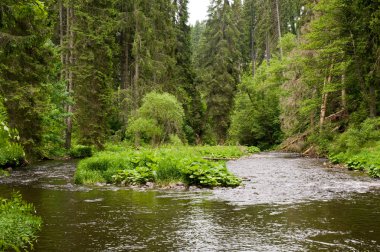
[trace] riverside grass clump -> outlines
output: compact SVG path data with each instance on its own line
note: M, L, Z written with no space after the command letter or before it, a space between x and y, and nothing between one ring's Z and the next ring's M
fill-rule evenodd
M34 215L35 210L32 204L29 204L23 201L19 193L14 193L11 199L0 198L0 251L26 251L29 249L33 249L33 244L37 238L36 233L41 229L42 221L40 217Z
M127 149L120 151L120 149L112 147L105 151L101 152L90 158L82 160L79 164L75 176L75 183L82 184L111 183L121 185L141 185L151 182L161 185L180 182L190 185L206 187L235 187L241 185L241 180L229 173L226 167L225 161L206 160L205 158L209 158L213 159L218 158L225 159L229 158L234 159L246 155L250 153L246 147L232 146L202 146L200 147L163 147L155 149L143 149L139 150ZM117 151L108 151L112 149Z

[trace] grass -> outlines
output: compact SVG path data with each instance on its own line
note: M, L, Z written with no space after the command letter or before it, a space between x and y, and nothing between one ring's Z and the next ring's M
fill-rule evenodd
M0 251L22 251L33 248L33 243L37 238L36 234L41 228L42 223L41 218L34 215L35 211L33 206L23 201L19 193L15 193L11 199L6 199L0 198Z
M251 153L260 151L256 148L250 148L235 146L211 146L191 147L187 146L177 147L171 147L169 146L155 149L149 148L145 149L135 150L128 148L121 149L113 146L109 146L106 151L97 153L92 157L81 161L78 166L75 176L75 183L82 184L110 183L122 185L140 185L149 182L154 182L159 185L166 185L172 183L180 182L190 185L195 185L205 187L215 187L219 186L234 187L240 185L241 181L233 175L227 170L225 161L221 162L212 161L203 159L206 157L213 158L229 159L238 158Z

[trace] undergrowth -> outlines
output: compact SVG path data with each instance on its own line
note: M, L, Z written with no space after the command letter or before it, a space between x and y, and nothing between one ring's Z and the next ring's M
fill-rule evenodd
M342 134L329 135L328 137L319 137L327 140L321 141L325 144L319 146L323 146L324 152L326 152L331 162L337 164L344 164L349 169L367 172L371 177L380 178L380 118L373 119L369 119L358 125L352 126Z
M154 149L151 148L136 150L126 148L123 152L120 148L109 146L106 151L97 153L92 157L81 161L78 166L75 176L75 183L82 184L110 183L122 185L141 185L150 182L154 182L158 184L165 184L177 182L205 187L217 187L221 186L230 187L236 187L242 182L227 170L225 162L207 160L204 158L219 159L231 159L238 158L245 155L259 151L259 149L254 147L249 148L236 146L212 146L190 147L165 147Z
M23 201L19 193L15 193L11 199L6 199L0 198L0 251L23 251L29 249L33 249L33 244L37 238L36 234L41 228L42 223L41 218L34 215L35 210L32 204L29 204Z

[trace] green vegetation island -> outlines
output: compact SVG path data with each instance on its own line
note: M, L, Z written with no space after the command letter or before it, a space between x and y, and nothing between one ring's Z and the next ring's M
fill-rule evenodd
M380 4L374 0L261 0L210 0L207 20L189 25L188 0L105 0L101 1L57 0L1 0L0 5L0 176L9 176L12 169L39 161L72 157L85 159L79 162L74 180L79 184L113 183L120 185L181 183L206 187L237 187L242 181L227 171L224 159L236 158L263 150L277 150L301 153L308 156L328 157L331 162L353 170L364 171L374 178L380 178ZM1 218L11 219L30 212L32 207L23 203L17 194L12 200L1 199ZM20 249L33 240L40 224L39 219L33 219L31 229L24 229L26 238L21 241L5 238L12 233L0 234L0 249ZM13 216L8 209L13 204L22 209Z

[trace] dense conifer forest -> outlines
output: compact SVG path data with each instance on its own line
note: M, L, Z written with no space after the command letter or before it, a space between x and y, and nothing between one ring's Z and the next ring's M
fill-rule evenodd
M92 146L102 151L108 143L127 142L136 146L180 143L189 145L216 144L257 146L263 149L278 148L313 155L329 156L333 162L347 163L354 169L377 170L380 164L378 158L380 142L379 96L380 84L380 5L379 1L349 0L210 0L207 20L189 26L188 0L92 0L88 1L66 0L2 0L0 4L0 165L4 167L17 165L24 160L34 160L64 156L75 146Z

